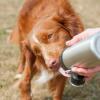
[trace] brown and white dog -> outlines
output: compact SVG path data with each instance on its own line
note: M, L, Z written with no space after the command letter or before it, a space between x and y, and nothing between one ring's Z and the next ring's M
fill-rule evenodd
M16 27L11 35L11 41L18 43L20 46L21 53L21 57L19 66L18 71L19 73L23 73L23 79L22 79L20 84L21 100L32 100L31 95L31 81L34 76L38 75L38 76L35 82L36 83L44 84L45 83L49 84L49 88L52 93L53 97L53 100L61 100L62 95L65 84L66 78L59 73L58 70L60 66L59 58L61 54L61 53L65 47L65 42L70 39L75 35L83 31L83 26L78 16L74 11L68 1L69 0L25 0L25 3L24 3L19 15Z

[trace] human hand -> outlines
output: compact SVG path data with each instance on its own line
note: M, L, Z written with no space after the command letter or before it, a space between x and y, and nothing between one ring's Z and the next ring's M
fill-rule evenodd
M100 31L100 28L89 28L91 29L87 29L81 33L75 36L70 40L66 42L67 47L68 46L71 46L77 43L82 40L83 40L96 33Z
M81 75L85 76L86 80L90 80L95 74L96 73L99 71L100 71L100 66L98 67L99 66L92 68L91 69L83 64L77 64L73 65L76 66L72 68L72 71L78 73L80 75ZM81 33L75 36L73 36L75 37L67 42L66 43L67 46L71 46L82 40L83 40L96 33L100 31L100 28L96 28L92 29L88 29Z
M90 68L86 66L84 65L86 64L75 64L74 67L73 66L71 70L74 72L79 73L77 74L81 75L85 77L85 80L89 80L98 72L100 72L100 66L95 66L97 67Z

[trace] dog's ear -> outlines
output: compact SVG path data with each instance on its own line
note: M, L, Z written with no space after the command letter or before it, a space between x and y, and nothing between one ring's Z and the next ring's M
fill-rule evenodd
M83 25L79 17L78 16L70 15L69 16L65 16L61 22L60 22L64 27L64 28L70 32L70 34L72 37L78 34L84 30Z
M69 32L71 36L72 37L78 34L84 30L83 25L80 19L77 15L66 15L68 14L64 15L58 16L57 15L53 17L53 21L54 19L56 21L63 26L63 28Z

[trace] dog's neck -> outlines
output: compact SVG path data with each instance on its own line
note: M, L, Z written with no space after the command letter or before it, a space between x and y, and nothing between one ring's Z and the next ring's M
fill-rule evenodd
M37 74L37 77L34 81L35 85L36 84L42 85L48 82L54 78L61 73L58 72L54 73L55 72L48 71L48 70L43 67L45 66L41 66L40 68L40 72L38 76Z

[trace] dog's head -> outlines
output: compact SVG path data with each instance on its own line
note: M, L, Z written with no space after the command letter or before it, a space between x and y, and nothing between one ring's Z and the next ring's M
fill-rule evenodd
M34 53L35 51L36 56L40 56L41 55L43 57L45 64L47 67L47 68L52 70L55 71L60 67L60 64L59 59L62 52L65 47L65 44L66 40L67 40L71 38L68 32L69 31L66 31L61 22L60 24L58 20L55 19L57 18L50 18L52 17L49 18L40 20L34 27L33 30L30 35L31 45L32 46Z
M65 47L65 42L72 37L71 36L75 35L83 30L83 26L80 20L76 14L74 12L67 0L56 0L58 1L52 0L26 0L26 1L20 13L19 20L18 18L18 23L12 35L11 36L10 40L16 43L20 44L20 42L28 38L28 34L30 39L29 40L31 44L33 50L36 55L37 59L38 58L42 57L43 61L41 61L41 63L44 62L47 67L48 68L54 70L58 69L59 65L59 58L61 54L61 53ZM30 33L31 29L33 31Z

